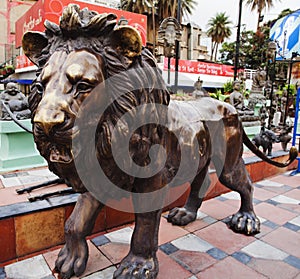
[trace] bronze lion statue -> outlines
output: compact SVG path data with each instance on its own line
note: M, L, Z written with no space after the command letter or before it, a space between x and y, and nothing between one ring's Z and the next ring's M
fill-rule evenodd
M194 220L210 182L208 172L209 164L213 162L220 181L230 189L238 192L241 196L241 208L231 218L228 225L235 231L249 235L259 232L260 224L253 210L252 197L253 187L242 158L243 143L258 156L279 167L287 166L297 155L293 149L287 163L274 162L257 149L246 136L236 110L229 104L207 97L194 101L170 101L170 97L152 54L142 45L139 33L131 26L118 26L115 14L100 14L71 4L63 12L59 25L45 21L45 33L29 32L23 35L23 48L25 53L38 67L37 75L29 99L35 142L42 156L46 158L50 169L76 191L81 193L71 215L65 225L65 244L58 256L55 267L61 278L70 278L74 273L77 277L85 271L88 255L86 237L91 233L97 216L102 207L113 199L131 196L135 215L135 226L128 255L124 258L114 274L114 278L156 278L159 270L157 258L159 222L167 194L165 190L189 181L191 187L190 195L184 207L171 209L167 220L175 225L186 225ZM159 147L154 157L151 153L155 146L163 147L163 153ZM128 146L123 151L124 138L128 139ZM97 176L102 170L105 176Z

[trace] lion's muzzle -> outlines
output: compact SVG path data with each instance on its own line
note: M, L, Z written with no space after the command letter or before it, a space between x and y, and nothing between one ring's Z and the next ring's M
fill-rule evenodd
M62 94L59 98L58 93L52 93L48 94L46 92L38 106L35 114L33 119L34 123L38 123L39 125L47 136L53 131L54 132L58 125L64 124L66 118L66 114L68 110L69 105L66 99L65 101Z
M34 122L39 124L47 136L48 135L49 135L51 130L56 126L63 123L65 118L64 113L64 112L56 110L50 110L40 109L42 110L38 110L34 118Z

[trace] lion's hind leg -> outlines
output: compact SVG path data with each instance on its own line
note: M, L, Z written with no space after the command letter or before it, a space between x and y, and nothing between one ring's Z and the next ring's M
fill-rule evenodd
M167 220L174 225L184 226L195 220L197 216L197 212L202 203L204 197L206 192L210 185L210 180L208 172L208 166L204 167L200 173L196 176L194 180L191 184L191 190L187 201L184 207L180 208L176 207L171 210L168 215Z
M253 205L253 188L252 183L246 169L242 158L239 158L238 163L228 168L224 167L220 175L219 179L221 183L230 189L236 191L240 194L241 198L241 205L239 211L235 214L230 217L227 224L234 232L242 233L248 235L252 235L260 232L260 222L254 212Z

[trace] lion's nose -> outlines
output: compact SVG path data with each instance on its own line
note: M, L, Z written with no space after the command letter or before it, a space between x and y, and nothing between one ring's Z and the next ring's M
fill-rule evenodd
M49 135L50 131L56 126L63 123L65 119L64 112L56 109L56 110L43 109L41 110L37 110L36 115L35 113L34 121L35 123L39 123L42 128L47 135Z

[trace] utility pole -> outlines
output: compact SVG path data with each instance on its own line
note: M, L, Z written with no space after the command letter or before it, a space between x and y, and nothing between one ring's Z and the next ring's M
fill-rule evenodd
M174 93L176 94L178 89L178 74L180 50L180 44L179 40L176 40L175 43L175 77ZM181 15L181 0L178 0L177 13L177 20L180 25L181 23L180 19Z
M239 12L238 21L237 30L236 45L234 69L234 79L235 81L237 77L237 73L239 65L239 56L240 38L240 30L241 24L242 6L242 1L244 0L240 0L239 3Z

